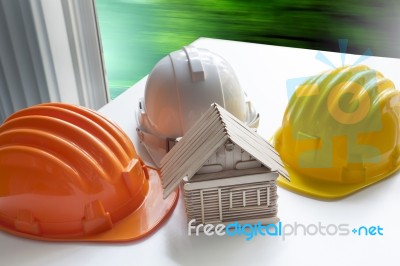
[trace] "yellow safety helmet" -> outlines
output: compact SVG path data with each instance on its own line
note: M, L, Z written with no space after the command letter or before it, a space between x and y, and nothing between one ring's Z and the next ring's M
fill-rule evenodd
M290 176L290 182L283 178L278 178L278 184L288 189L299 193L321 198L333 199L345 196L381 180L398 170L400 165L399 154L400 149L399 142L400 138L399 129L400 93L395 88L394 84L380 73L365 66L347 66L332 70L311 78L297 88L288 105L283 119L282 126L274 136L275 146L286 166Z

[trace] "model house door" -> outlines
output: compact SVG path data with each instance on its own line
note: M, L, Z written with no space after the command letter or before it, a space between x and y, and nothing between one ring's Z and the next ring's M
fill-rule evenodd
M202 222L203 224L210 223L217 223L222 221L222 217L221 194L221 189L215 188L211 188L213 189L206 189L200 190L200 200L202 216Z

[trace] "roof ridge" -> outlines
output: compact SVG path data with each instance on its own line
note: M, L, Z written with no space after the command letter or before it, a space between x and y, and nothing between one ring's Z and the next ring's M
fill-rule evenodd
M226 119L224 114L223 111L225 111L227 112L224 108L217 103L213 103L210 105L214 107L214 110L216 110L219 117L220 117L220 121L221 121L224 127L224 131L228 136L230 138L229 132L227 126Z

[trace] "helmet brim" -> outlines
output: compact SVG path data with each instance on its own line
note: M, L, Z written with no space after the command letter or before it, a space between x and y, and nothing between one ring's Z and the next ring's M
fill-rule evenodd
M4 227L0 223L0 230L22 237L37 240L61 242L126 242L139 239L149 235L162 225L163 222L167 219L174 209L177 203L179 193L179 189L175 190L167 199L163 200L163 191L160 176L158 171L150 169L147 169L149 178L149 190L145 200L139 208L122 220L114 224L112 229L99 234L84 236L73 238L58 238L33 235L17 231Z
M358 191L375 183L387 178L396 172L400 169L400 165L398 165L393 169L380 175L373 177L369 178L363 182L358 183L354 184L340 184L319 180L305 176L299 173L289 166L285 164L285 169L289 172L290 182L285 178L281 176L278 177L277 182L278 185L290 191L313 198L329 200L333 200L345 197Z

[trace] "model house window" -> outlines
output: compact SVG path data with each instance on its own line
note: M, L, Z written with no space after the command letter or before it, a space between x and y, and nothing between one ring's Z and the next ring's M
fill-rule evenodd
M270 186L262 185L257 186L253 186L251 187L231 189L229 194L230 200L230 209L251 208L264 207L268 207L270 204Z

